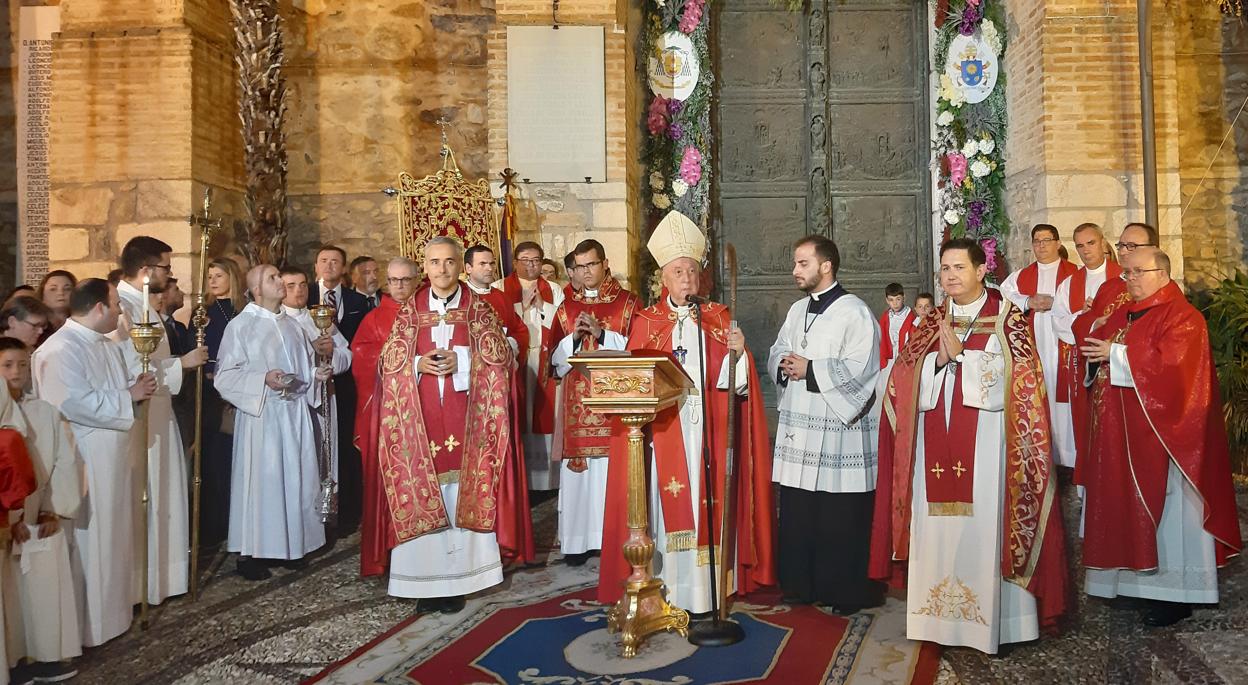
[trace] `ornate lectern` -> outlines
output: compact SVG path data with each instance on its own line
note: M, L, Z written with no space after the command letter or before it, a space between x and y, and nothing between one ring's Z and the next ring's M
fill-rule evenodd
M589 379L590 393L584 401L585 406L599 414L618 414L629 431L627 520L629 535L622 552L633 570L625 582L623 597L608 611L608 631L621 633L623 658L632 658L650 634L671 629L686 637L690 618L686 612L666 603L663 581L653 577L650 568L655 544L648 531L647 486L643 427L655 419L659 412L676 404L693 383L673 357L664 352L643 350L631 353L601 351L581 354L571 358L569 362Z

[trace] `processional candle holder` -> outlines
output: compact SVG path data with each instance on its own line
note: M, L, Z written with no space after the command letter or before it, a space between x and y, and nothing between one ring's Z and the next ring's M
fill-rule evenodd
M150 516L150 499L148 473L149 400L139 402L136 408L136 435L141 436L136 442L139 453L137 457L142 485L141 507L142 523L140 530L140 558L142 562L140 628L145 631L148 627L148 591L149 581L148 528ZM163 323L144 321L130 324L129 335L140 360L142 374L150 373L151 368L151 357L157 349L164 333ZM144 319L150 305L144 301Z
M321 420L321 430L319 443L321 487L319 503L319 511L322 523L326 523L337 514L337 484L331 475L332 453L330 399L331 378L324 383L321 390L319 412ZM327 304L320 304L309 307L309 313L314 324L322 336L328 335L336 321L336 308ZM320 356L319 362L332 363L332 356Z
M195 400L194 435L191 448L192 462L192 489L190 569L190 594L193 602L198 601L199 577L198 571L202 474L204 366L200 365L195 370L196 381ZM204 195L201 215L190 215L188 222L192 229L200 228L200 249L197 255L193 297L194 307L191 323L195 328L196 349L205 346L206 328L209 322L206 306L205 295L207 276L204 264L213 233L221 228L221 219L211 219L211 188L206 188Z

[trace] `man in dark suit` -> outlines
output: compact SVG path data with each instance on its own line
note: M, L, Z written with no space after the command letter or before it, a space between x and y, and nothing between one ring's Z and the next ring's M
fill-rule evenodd
M352 375L349 371L334 376L334 387L339 433L339 488L337 533L340 537L352 533L358 526L361 514L362 482L360 455L354 444L355 428L356 390ZM345 284L343 277L348 263L345 249L332 245L323 245L317 252L315 266L317 281L309 293L308 307L323 303L333 305L337 311L338 330L350 343L369 308L366 297Z
M366 301L366 311L370 311L378 305L382 294L380 288L379 265L373 257L365 255L360 255L351 260L349 274L353 289L365 297Z

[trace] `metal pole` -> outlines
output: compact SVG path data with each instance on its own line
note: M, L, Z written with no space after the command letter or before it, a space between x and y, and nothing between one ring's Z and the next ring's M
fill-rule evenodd
M1151 14L1151 0L1137 0L1141 113L1141 124L1143 163L1143 173L1145 204L1145 222L1158 229L1157 169L1153 79Z

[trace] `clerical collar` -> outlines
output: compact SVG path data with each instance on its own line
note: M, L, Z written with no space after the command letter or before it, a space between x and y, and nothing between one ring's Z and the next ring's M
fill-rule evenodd
M430 290L430 296L433 301L442 303L444 306L448 307L452 306L452 302L456 301L460 293L460 287L457 283L455 290L451 294L446 297L442 297L437 295L431 287Z
M582 297L588 299L595 299L599 297L599 289L590 289L586 288L582 290Z
M831 291L839 285L839 281L834 280L831 285L824 289L810 294L811 299L815 301L819 301L822 295Z
M475 284L470 280L468 280L467 283L469 287L473 292L477 294L484 295L489 293L492 287L488 286L480 287Z
M307 308L297 308L288 306L283 303L282 310L288 315L294 317L300 316L306 312L307 312Z
M669 294L668 301L669 307L674 311L681 313L689 310L691 306L687 303L686 305L677 305Z
M835 281L832 286L816 293L812 293L807 302L807 314L818 315L825 311L835 302L841 297L846 294L846 290L839 283L839 281Z
M970 303L963 305L958 304L950 298L952 304L954 315L973 316L983 307L986 302L987 296L987 288L985 287L978 298Z

